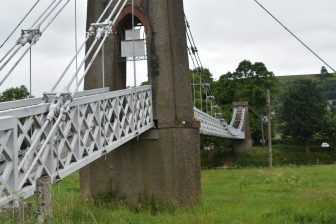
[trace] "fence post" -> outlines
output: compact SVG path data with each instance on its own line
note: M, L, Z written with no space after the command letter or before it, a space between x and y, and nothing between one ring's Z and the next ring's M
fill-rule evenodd
M50 223L52 214L52 201L51 182L51 178L48 176L41 176L41 177L37 179L36 183L37 201L37 207L38 205L37 211L37 215L38 215L37 219L37 223L39 224Z

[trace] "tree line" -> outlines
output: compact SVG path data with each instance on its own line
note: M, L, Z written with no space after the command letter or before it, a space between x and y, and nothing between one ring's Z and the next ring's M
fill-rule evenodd
M214 80L208 68L203 72L204 80L212 86L213 93L221 110L225 115L228 121L231 114L231 106L232 102L247 101L249 104L249 108L251 131L252 138L255 145L262 144L262 123L265 122L267 108L266 96L267 90L271 90L272 96L273 117L272 121L274 129L273 136L283 142L289 142L303 145L308 153L312 143L319 143L323 141L335 142L336 120L336 103L333 104L327 101L335 94L332 88L325 88L335 86L336 82L330 82L333 76L327 72L322 68L321 73L314 77L308 79L289 81L283 83L279 82L279 78L274 75L262 62L253 63L247 60L243 60L233 72L229 72L221 76L218 80ZM201 69L191 70L191 73L201 74ZM196 89L196 95L200 99L199 92ZM200 100L197 99L198 106Z
M265 121L266 109L266 94L267 90L271 90L272 96L273 108L274 114L272 119L274 130L272 130L274 136L281 136L282 141L294 142L304 145L307 153L312 143L319 143L325 140L336 144L336 99L336 93L333 87L336 87L336 81L332 80L333 76L322 66L321 73L315 78L302 80L288 81L284 83L280 83L278 78L261 62L253 63L247 60L243 60L233 72L229 72L221 76L218 80L214 80L210 70L197 68L190 72L193 85L194 84L200 83L200 74L202 74L202 82L210 84L220 109L224 116L228 121L231 116L231 108L232 102L247 101L249 105L251 132L252 138L255 145L262 144L262 125ZM29 91L25 86L9 88L0 94L0 102L23 99L31 97ZM201 94L203 99L206 97L199 87L193 89L196 99L196 106L206 108L205 100L201 100ZM206 144L210 141L205 137L201 141Z

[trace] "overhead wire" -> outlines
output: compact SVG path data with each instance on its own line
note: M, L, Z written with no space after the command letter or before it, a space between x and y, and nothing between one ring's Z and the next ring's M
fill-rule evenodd
M302 40L291 30L286 26L273 14L263 5L258 1L256 0L253 1L256 3L270 16L279 24L291 35L298 41L309 51L315 56L324 64L328 67L335 73L336 73L336 70L319 55L310 47Z

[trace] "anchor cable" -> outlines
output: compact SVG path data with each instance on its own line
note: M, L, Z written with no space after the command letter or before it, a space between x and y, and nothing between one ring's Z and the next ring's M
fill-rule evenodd
M35 3L26 14L21 20L10 34L0 46L0 50L3 47L16 31L25 20L30 14L34 9L40 1L41 0L37 0Z
M24 57L28 52L36 43L39 39L40 37L63 10L70 0L67 0L67 1L56 13L44 28L40 31L40 27L56 9L63 1L64 0L60 0L47 14L39 23L36 28L31 29L27 30L24 30L21 36L18 40L16 44L18 46L17 48L9 57L0 68L0 72L16 54L20 49L28 43L30 43L29 44L28 48L26 48L19 58L9 70L5 75L3 79L0 82L0 86L4 83ZM0 60L2 61L9 54L7 54ZM49 8L54 4L52 3L47 7ZM42 13L44 14L49 10L46 10ZM36 20L39 21L43 16Z

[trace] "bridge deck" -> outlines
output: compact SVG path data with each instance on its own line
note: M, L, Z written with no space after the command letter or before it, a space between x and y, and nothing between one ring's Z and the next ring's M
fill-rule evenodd
M56 116L46 129L42 129L47 119L50 103L41 103L42 99L33 99L16 102L0 104L0 206L17 200L22 197L26 198L32 195L36 188L36 180L43 174L49 175L53 183L73 173L150 129L154 127L153 117L151 85L136 88L110 92L106 89L86 91L77 95L69 105L69 110L61 116ZM234 128L199 110L194 108L195 118L201 122L200 134L216 136L225 138L244 139L244 134L241 121L238 128Z
M133 89L76 97L71 103L69 111L62 116L62 120L53 133L51 132L53 124L49 124L47 129L38 138L38 133L41 129L48 113L49 103L36 104L36 100L32 100L32 105L14 109L8 109L0 112L0 206L22 197L28 197L34 193L36 186L36 180L44 173L50 176L53 182L63 178L110 152L153 127L152 99L150 85ZM36 148L30 147L37 137L39 142ZM52 135L49 142L45 142L48 135ZM7 103L6 108L16 107ZM46 148L41 146L46 143Z

